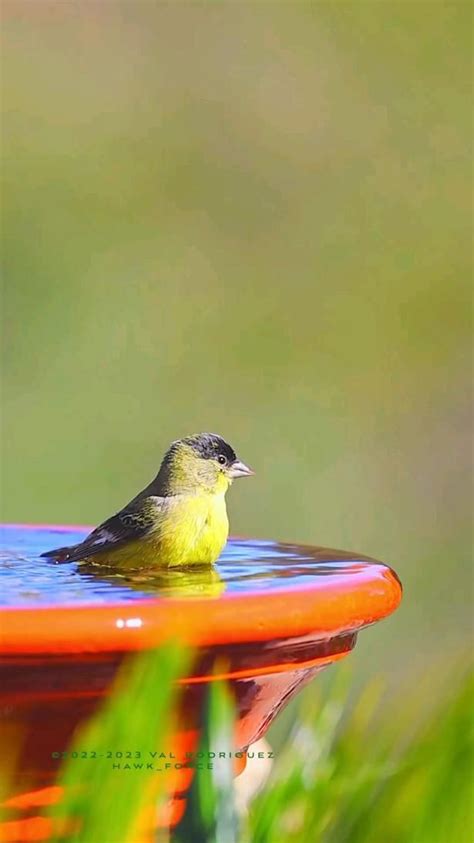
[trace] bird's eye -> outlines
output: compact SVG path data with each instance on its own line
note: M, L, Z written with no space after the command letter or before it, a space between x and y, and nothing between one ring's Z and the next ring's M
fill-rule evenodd
M221 455L218 456L218 462L222 465L226 464L227 461L225 456L221 454Z

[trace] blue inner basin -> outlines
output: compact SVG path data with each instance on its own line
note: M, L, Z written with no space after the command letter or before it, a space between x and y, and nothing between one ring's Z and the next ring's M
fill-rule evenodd
M222 594L283 589L315 585L321 577L352 576L375 561L348 552L268 541L231 538L216 565L209 568L172 569L155 571L128 571L74 563L56 564L39 556L42 552L56 547L81 542L90 530L85 528L3 525L0 555L0 606L6 607L35 606L57 604L101 604L132 601L160 597L217 597Z

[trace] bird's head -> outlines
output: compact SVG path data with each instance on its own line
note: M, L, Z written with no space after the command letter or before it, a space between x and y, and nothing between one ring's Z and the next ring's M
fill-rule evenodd
M199 433L173 442L164 457L158 477L166 487L167 494L194 493L204 491L213 494L221 494L226 492L229 486L235 478L253 475L253 471L238 459L232 447L218 435L210 433Z

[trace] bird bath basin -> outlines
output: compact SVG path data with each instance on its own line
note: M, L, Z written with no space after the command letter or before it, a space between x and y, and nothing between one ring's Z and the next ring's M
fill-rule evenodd
M45 549L82 540L90 528L10 525L3 527L3 549L0 561L0 711L3 747L8 747L16 735L22 736L10 782L3 839L18 843L31 839L48 839L48 825L35 824L38 807L61 796L54 784L59 765L56 756L67 749L76 727L90 717L107 694L119 665L127 654L158 646L170 638L180 638L198 650L191 674L183 679L185 733L197 746L199 714L207 684L214 679L215 662L222 664L237 706L235 750L244 750L262 737L278 712L322 668L346 656L354 647L359 630L389 615L400 603L401 586L392 569L359 554L266 541L231 539L215 569L201 571L190 577L178 571L143 577L85 570L73 563L58 566L37 557ZM174 780L175 817L179 816L180 785ZM181 786L181 797L190 777Z

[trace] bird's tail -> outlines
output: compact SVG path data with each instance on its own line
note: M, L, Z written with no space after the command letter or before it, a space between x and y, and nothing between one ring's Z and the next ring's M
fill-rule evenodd
M78 550L81 544L58 548L42 553L40 557L50 559L57 563L65 563L77 559Z

